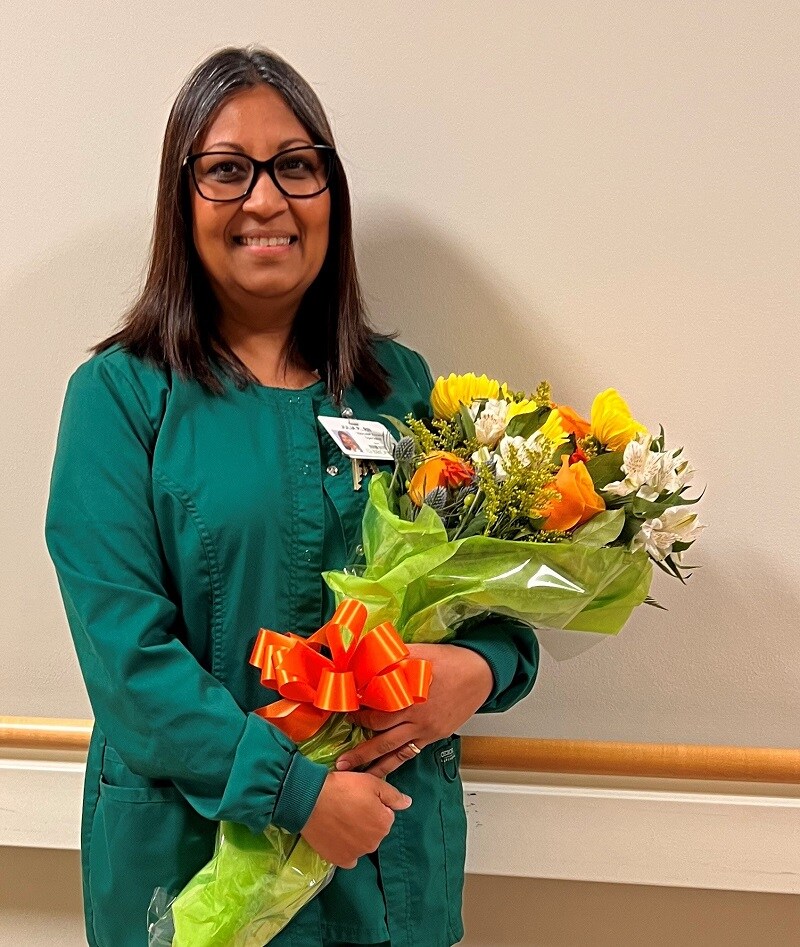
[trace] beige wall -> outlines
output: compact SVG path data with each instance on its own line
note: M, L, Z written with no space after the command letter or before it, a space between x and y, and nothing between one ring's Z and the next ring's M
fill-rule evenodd
M800 662L800 538L796 466L798 342L798 9L789 0L639 3L634 0L424 3L240 0L234 6L203 2L56 3L7 0L0 44L3 155L0 248L0 441L3 445L0 644L5 669L1 714L87 716L89 712L41 532L55 433L66 379L91 344L110 332L137 284L146 253L161 135L172 98L192 65L220 44L262 42L286 56L312 82L330 113L354 196L360 266L374 316L427 355L435 371L486 369L527 388L547 376L561 398L585 410L594 392L611 384L623 390L644 422L665 425L672 444L683 443L709 493L701 506L708 528L694 558L703 565L688 589L658 579L655 592L670 612L640 611L617 639L546 634L541 677L530 699L503 717L475 719L464 732L582 738L796 745ZM609 930L638 910L644 918L709 912L721 930L756 930L770 918L797 918L797 902L778 898L620 888L598 923ZM521 880L514 891L524 906L549 905L543 940L531 942L524 930L485 943L604 943L572 936L574 896L597 912L596 887ZM74 854L22 854L19 864L42 866L51 878L74 877ZM58 882L55 927L75 908ZM488 905L486 882L469 880L477 901ZM4 880L18 861L6 849L0 868ZM761 939L723 939L703 943L761 943ZM617 942L655 944L628 933Z

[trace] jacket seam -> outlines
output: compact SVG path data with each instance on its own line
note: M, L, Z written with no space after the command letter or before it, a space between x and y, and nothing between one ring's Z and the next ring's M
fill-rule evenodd
M217 556L210 533L193 499L178 485L164 474L154 469L153 478L172 496L182 505L196 529L200 539L203 550L210 583L212 620L211 625L212 650L211 659L211 674L221 682L223 662L221 634L224 614L223 586Z
M290 526L290 535L288 546L291 551L297 549L298 543L297 529L299 518L299 500L294 465L289 463L288 468L287 488L292 512ZM288 564L287 596L289 604L289 624L291 628L296 629L298 625L299 616L297 612L297 584L295 564L290 557ZM287 454L294 451L294 445L289 424L288 424L284 407L281 404L278 413L285 443L287 447Z

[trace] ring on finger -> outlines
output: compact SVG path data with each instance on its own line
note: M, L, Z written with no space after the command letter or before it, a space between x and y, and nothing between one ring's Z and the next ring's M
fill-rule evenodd
M409 742L405 745L413 751L415 755L419 755L421 752L420 748L418 748L414 742Z

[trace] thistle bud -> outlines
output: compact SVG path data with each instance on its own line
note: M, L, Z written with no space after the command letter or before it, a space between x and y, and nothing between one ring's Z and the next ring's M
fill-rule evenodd
M448 503L448 492L445 487L439 486L428 492L424 498L424 504L432 508L438 513L443 512Z
M413 438L405 436L394 444L393 451L393 456L395 461L401 463L407 463L413 460L416 454L415 444Z

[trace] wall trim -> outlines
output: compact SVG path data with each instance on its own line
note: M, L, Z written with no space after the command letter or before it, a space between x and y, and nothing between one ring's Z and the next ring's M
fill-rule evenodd
M800 750L779 748L637 743L473 736L464 736L462 740L462 766L466 768L530 772L774 783L800 784ZM6 749L31 749L55 752L86 750L93 721L85 719L0 716L0 752Z

